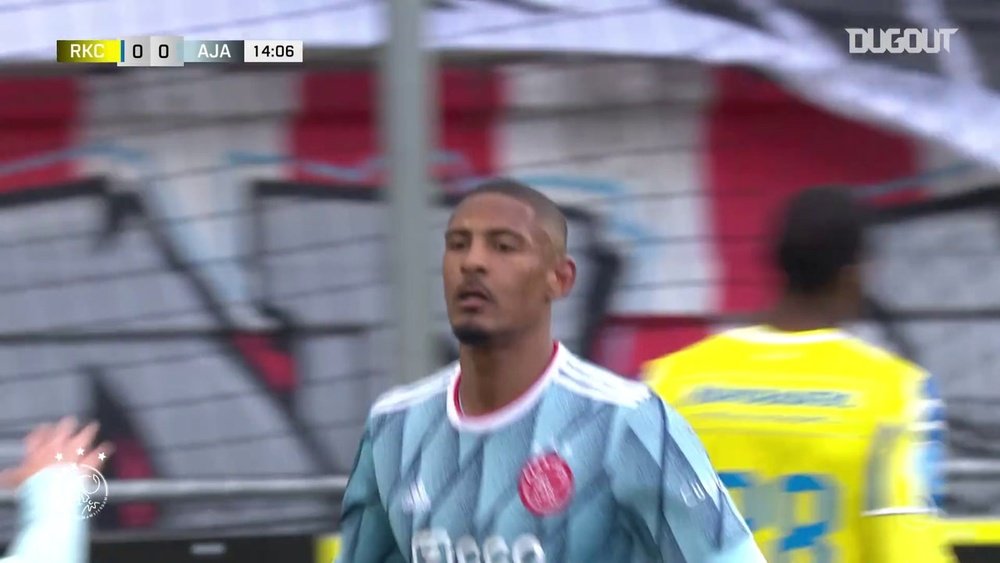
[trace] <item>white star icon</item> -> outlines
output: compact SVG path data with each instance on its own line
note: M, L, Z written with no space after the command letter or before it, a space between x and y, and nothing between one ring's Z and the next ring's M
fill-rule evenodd
M83 449L85 448L78 448L77 451L77 455L80 456L84 455L85 450Z
M103 452L101 452L98 457L100 461L104 461L106 458L107 457L105 453Z
M63 457L64 456L60 453L58 453L55 455L55 459L58 461L62 461Z

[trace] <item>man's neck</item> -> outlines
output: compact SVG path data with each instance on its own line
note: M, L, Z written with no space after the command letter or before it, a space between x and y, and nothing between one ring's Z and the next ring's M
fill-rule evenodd
M510 404L526 392L544 373L552 358L554 345L549 331L545 330L542 334L531 334L500 345L478 347L462 346L460 350L460 361L461 378L458 392L463 413L472 416L487 414Z
M830 299L819 297L807 297L790 294L784 296L766 318L766 324L775 329L785 332L798 332L839 328L843 318L837 313L837 308Z

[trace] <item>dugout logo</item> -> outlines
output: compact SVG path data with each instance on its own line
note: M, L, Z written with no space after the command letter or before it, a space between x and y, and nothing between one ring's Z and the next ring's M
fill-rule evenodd
M910 53L929 53L950 52L950 40L952 35L957 32L957 28L938 29L896 28L883 29L865 28L844 28L849 35L849 52L853 54L876 53L889 53L893 54Z

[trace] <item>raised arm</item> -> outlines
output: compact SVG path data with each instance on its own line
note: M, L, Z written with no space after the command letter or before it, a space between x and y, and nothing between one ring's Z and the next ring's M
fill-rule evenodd
M73 419L67 418L54 425L41 425L28 435L25 441L25 456L19 466L5 470L0 477L5 485L17 490L20 514L18 532L1 563L85 563L88 559L88 532L81 502L82 479L87 476L73 462L98 470L112 450L111 444L92 445L99 429L95 423L79 429Z

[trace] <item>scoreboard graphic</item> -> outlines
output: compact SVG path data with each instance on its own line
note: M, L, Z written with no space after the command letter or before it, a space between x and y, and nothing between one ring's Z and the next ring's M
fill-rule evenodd
M297 63L303 63L303 42L299 40L198 40L186 39L180 36L143 36L122 39L100 40L57 40L56 61L60 63L112 63L124 67L179 67L191 64Z

